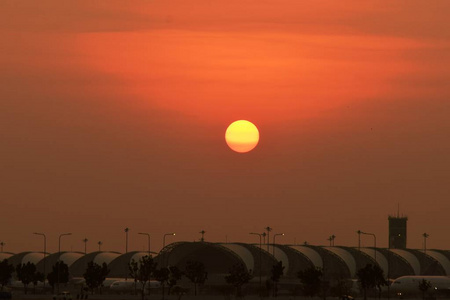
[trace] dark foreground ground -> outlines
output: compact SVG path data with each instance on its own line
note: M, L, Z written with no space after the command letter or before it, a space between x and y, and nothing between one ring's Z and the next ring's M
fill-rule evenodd
M322 298L316 297L313 298L300 296L279 296L275 298L273 297L265 297L261 298L257 296L247 296L239 298L233 296L229 296L203 295L196 296L190 295L186 295L179 298L185 300L233 300L237 299L254 300L260 300L258 299L269 300L322 300ZM127 295L90 295L88 299L93 300L141 300L141 296ZM54 296L50 295L42 296L44 295L14 295L12 299L15 300L52 300ZM145 296L145 300L161 300L163 296L159 295ZM179 300L178 296L173 295L169 296L166 296L165 299L170 300ZM402 300L420 300L423 298L419 297L417 298L403 298ZM334 297L327 297L327 300L340 300L340 298ZM378 300L378 298L368 298L368 300ZM355 298L355 300L362 300L362 298ZM393 300L397 300L399 298L390 298ZM76 296L71 299L76 300ZM385 300L388 298L380 298ZM440 299L445 299L443 298L437 298Z

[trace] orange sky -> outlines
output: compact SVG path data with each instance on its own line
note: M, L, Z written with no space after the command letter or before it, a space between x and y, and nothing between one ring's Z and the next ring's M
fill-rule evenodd
M357 229L376 233L380 246L387 246L387 215L396 211L397 202L410 219L408 247L421 248L422 232L430 233L429 247L450 249L450 242L447 236L449 203L450 98L450 25L447 20L450 2L443 0L430 3L417 0L391 1L196 0L136 1L77 1L73 3L50 0L36 2L9 0L0 2L0 163L2 167L0 197L4 211L0 236L9 251L40 250L41 241L30 233L40 231L48 233L50 251L56 250L57 234L68 231L75 233L66 242L74 251L83 249L82 239L86 237L93 243L87 248L94 250L95 241L103 240L105 250L124 251L124 227L131 227L130 249L141 250L147 242L135 233L144 231L152 233L154 250L160 250L163 233L177 231L176 240L196 240L203 228L209 241L253 241L247 232L258 231L269 225L277 232L284 232L283 243L306 242L326 245L329 234L336 234L336 245L357 245ZM223 137L228 124L239 119L248 119L258 126L262 140L254 151L243 155L229 151Z

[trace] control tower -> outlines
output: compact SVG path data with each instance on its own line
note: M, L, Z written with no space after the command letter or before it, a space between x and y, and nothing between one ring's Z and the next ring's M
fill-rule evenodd
M389 248L394 249L406 249L407 241L407 224L408 218L405 216L400 216L399 211L396 216L388 216L389 224Z

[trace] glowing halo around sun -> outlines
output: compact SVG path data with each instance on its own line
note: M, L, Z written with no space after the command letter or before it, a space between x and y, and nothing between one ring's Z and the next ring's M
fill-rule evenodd
M246 120L239 120L230 124L227 129L225 135L225 139L228 146L234 151L240 153L245 153L250 151L254 149L257 145L259 141L259 132L256 126L252 123Z

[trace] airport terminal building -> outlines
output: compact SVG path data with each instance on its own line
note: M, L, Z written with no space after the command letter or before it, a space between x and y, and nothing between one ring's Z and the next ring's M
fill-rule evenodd
M323 272L323 279L330 281L344 279L355 279L357 271L369 264L377 264L388 278L393 279L403 276L418 275L450 276L450 251L433 249L406 249L406 229L407 217L389 217L389 248L360 247L300 245L264 244L260 248L260 244L232 243L212 243L203 241L195 242L177 242L168 245L158 253L151 253L160 266L178 266L182 271L188 261L199 261L203 263L208 273L208 284L219 284L224 282L224 277L228 274L231 267L236 264L242 264L256 278L264 280L270 278L270 273L274 264L280 260L285 268L283 280L287 282L298 282L297 276L298 272L313 267L321 268ZM40 272L49 273L52 267L59 259L69 266L69 273L72 278L79 278L83 276L89 262L94 262L100 264L106 263L110 271L109 278L129 278L129 263L133 260L137 261L149 253L135 251L121 254L117 252L99 251L86 254L79 252L63 252L44 255L42 252L0 253L0 260L6 259L15 266L29 262L34 263Z

